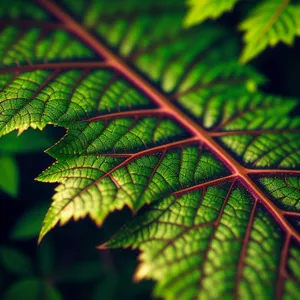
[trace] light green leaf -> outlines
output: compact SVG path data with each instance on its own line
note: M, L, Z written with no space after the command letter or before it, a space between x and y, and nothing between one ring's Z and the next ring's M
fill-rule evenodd
M234 6L239 0L188 0L187 3L189 10L185 18L184 23L186 27L201 23L207 19L216 19L225 12L232 10Z
M245 47L241 56L240 62L245 63L252 59L269 46L273 47L280 42L283 42L288 45L292 45L296 36L300 34L299 29L299 6L289 4L289 0L266 0L258 4L244 21L240 24L239 29L245 32L244 37Z
M155 291L157 297L164 296L169 299L192 299L196 297L207 299L231 298L234 294L239 298L262 297L266 299L272 299L275 295L274 287L277 279L276 271L280 258L280 253L282 242L280 230L271 217L255 205L252 198L244 188L236 184L226 184L215 187L211 187L182 196L166 198L158 204L154 205L144 214L129 224L106 245L111 247L128 246L135 248L139 247L142 251L140 258L141 262L134 279L152 278L158 281ZM237 273L236 269L240 269L241 273ZM241 270L240 264L244 266Z
M3 28L0 35L1 48L0 55L0 67L9 66L22 65L34 62L37 63L50 63L54 61L61 60L69 61L73 59L88 58L93 58L94 56L93 52L89 49L81 44L70 36L67 32L58 28L58 29L47 33L47 26L43 27L41 22L40 27L28 26L21 27L17 21L15 26L13 21ZM33 77L32 85L33 87L35 83Z
M17 163L14 157L10 156L0 156L0 189L8 194L15 199L18 195L19 189L19 171Z
M16 78L12 84L8 85L2 94L2 118L4 120L0 126L0 133L5 134L17 128L22 131L30 127L42 129L49 123L53 123L58 125L67 123L77 121L81 118L87 117L87 113L97 109L101 112L106 112L115 111L118 109L145 107L150 103L123 80L113 80L111 71L103 70L92 71L89 73L83 70L70 70L56 76L51 72L47 71L37 71L24 73ZM51 82L42 89L39 86L46 80L50 79L53 75ZM22 94L26 95L23 99L17 98L19 101L15 101L18 94ZM112 84L106 90L105 86L110 79ZM103 88L106 92L102 95ZM53 90L58 90L54 94ZM12 107L9 106L13 103Z
M10 247L2 246L0 249L0 261L3 267L8 271L14 274L19 275L32 275L33 273L33 267L31 262L29 258L23 253L16 249Z
M257 93L250 96L239 96L226 101L226 95L213 99L211 106L207 106L212 111L203 118L207 123L203 125L215 126L214 131L221 131L223 132L214 134L219 140L242 160L249 167L256 167L295 168L299 167L300 158L300 154L298 150L300 146L299 135L300 120L299 116L290 119L289 115L296 107L298 100L294 99L286 99ZM213 118L206 118L207 115L213 116ZM222 116L219 111L223 111Z
M198 183L209 181L225 176L228 172L225 167L208 152L196 146L174 151L163 146L158 154L154 153L136 159L132 157L127 160L106 156L100 156L89 152L87 156L78 156L54 165L44 172L38 179L47 182L62 182L56 189L56 193L53 204L46 216L43 228L41 232L41 237L45 234L57 223L64 224L72 218L78 219L88 215L100 225L109 212L127 205L134 210L141 208L144 204L159 200L163 196ZM93 151L101 151L100 148ZM77 173L76 169L82 170ZM154 118L152 122L156 123Z

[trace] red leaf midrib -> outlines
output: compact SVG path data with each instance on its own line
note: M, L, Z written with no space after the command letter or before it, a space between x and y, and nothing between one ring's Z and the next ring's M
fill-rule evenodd
M193 137L198 139L200 143L204 144L224 163L249 191L254 197L258 199L273 216L288 234L291 235L300 245L300 234L287 222L282 212L262 191L249 176L251 172L240 164L221 146L217 143L209 133L201 127L193 120L186 115L178 108L174 105L159 91L155 88L141 76L133 70L119 57L112 52L89 32L67 14L55 3L48 0L37 0L41 5L60 20L64 24L66 29L79 38L89 46L101 57L105 59L108 64L117 70L132 83L143 92L159 106L159 108L165 111L188 131L190 132Z

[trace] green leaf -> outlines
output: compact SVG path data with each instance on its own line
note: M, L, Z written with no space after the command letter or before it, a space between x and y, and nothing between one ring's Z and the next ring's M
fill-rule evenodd
M286 99L258 93L250 96L241 95L233 100L226 101L226 95L213 100L210 107L211 111L208 115L214 116L207 119L203 114L204 126L210 127L214 126L223 132L212 134L234 153L248 166L253 168L257 167L268 168L272 167L279 168L298 168L300 156L297 150L300 145L299 137L300 117L296 116L292 118L289 116L299 102L295 99Z
M284 209L294 211L300 212L300 177L290 177L286 176L288 177L274 178L264 177L259 179L260 182L267 191L272 195L273 199L276 204Z
M170 299L176 299L179 295L183 299L191 299L195 297L217 299L224 295L229 297L235 293L240 297L251 296L248 285L252 280L256 282L250 290L254 297L267 297L275 296L274 286L277 280L276 269L279 263L282 240L278 227L268 214L259 209L256 210L252 198L244 188L236 184L226 184L216 187L211 187L179 197L170 197L151 207L149 211L132 222L126 227L107 244L112 247L125 246L139 247L142 251L140 258L142 262L135 276L137 280L144 278L153 278L159 282L155 290L155 296L166 296ZM236 272L242 262L245 266L240 274ZM218 281L218 285L214 285L214 281Z
M17 163L14 157L10 156L0 156L0 164L1 168L0 177L0 189L8 194L15 199L18 195L19 189L19 171Z
M172 151L173 146L168 152L163 144L158 153L150 153L139 158L135 156L127 158L127 160L108 156L100 156L95 153L87 153L88 156L78 156L54 165L47 170L40 176L38 180L49 182L63 182L58 188L52 206L47 214L41 234L41 237L59 221L62 225L72 217L76 220L89 214L97 223L101 224L110 211L122 208L125 204L136 211L145 204L161 199L162 195L167 195L174 191L199 183L216 179L225 176L228 172L225 167L208 152L197 147L186 147L180 151ZM151 123L153 127L158 123L155 119L150 119ZM77 209L82 203L86 203L83 209ZM136 124L142 132L146 129ZM189 144L192 140L188 139L185 143ZM137 142L142 140L137 135ZM101 151L101 148L96 150L93 146L94 151ZM80 169L80 173L72 171ZM193 170L186 175L188 169ZM129 120L129 126L134 120ZM133 143L133 147L138 146Z
M292 299L295 294L296 296L299 292L299 287L298 282L293 279L298 278L299 278L300 274L299 273L300 257L300 253L299 248L294 247L290 249L290 258L288 262L289 269L292 275L293 276L286 280L284 288L288 299L288 298Z
M50 138L50 132L48 137L47 135L47 131L42 133L38 131L28 130L18 137L15 132L13 132L1 138L0 143L0 152L6 154L14 154L27 153L41 151L51 146L54 142L52 138Z
M29 0L25 6L23 0L14 0L13 4L13 6L11 1L9 0L3 0L0 4L0 16L3 18L9 17L13 20L17 20L22 17L28 18L36 20L45 20L49 19L49 17L47 13L41 8L30 1Z
M17 300L15 299L22 300L63 300L58 290L53 287L46 284L38 279L31 278L33 279L27 279L21 280L12 285L7 291L4 296L4 300Z
M273 47L280 42L282 42L290 46L293 44L295 37L300 35L299 14L299 5L295 5L289 4L289 1L285 0L266 0L256 6L246 19L240 24L239 29L245 32L244 37L245 47L241 56L240 62L245 63L252 59L269 46Z
M232 10L234 6L238 0L188 0L187 3L189 10L185 18L184 23L186 27L201 23L207 19L216 19L225 12Z
M55 19L46 36L42 35L39 39L25 39L30 52L30 64L26 64L26 54L18 52L18 65L13 65L8 54L19 42L14 39L11 33L3 35L3 45L12 45L3 52L5 63L0 75L0 134L4 135L16 129L22 131L30 127L42 129L48 124L67 128L67 134L46 152L57 161L38 177L40 181L58 183L52 204L45 218L40 239L56 225L90 216L99 226L110 213L127 205L136 213L133 219L114 238L101 247L134 247L142 250L136 279L145 278L157 280L155 295L169 299L212 298L253 298L296 297L300 279L298 275L300 234L294 221L299 219L297 184L300 162L299 142L300 120L295 112L297 100L261 93L259 89L265 78L249 66L242 66L237 62L238 46L230 33L214 26L202 26L183 31L184 4L176 1L145 1L127 0L125 5L113 5L105 1L93 1L88 5L82 0L74 1L64 0L62 4L46 1L40 5ZM50 60L44 64L38 51L44 38L48 47ZM75 47L61 47L61 37L50 39L58 31L63 31L65 39ZM39 28L42 22L28 21L28 31Z
M0 249L0 260L3 267L8 271L14 274L19 275L32 275L33 271L33 267L31 262L29 258L23 253L16 249L10 247L6 247L2 246Z
M31 208L25 212L14 226L11 232L10 237L15 240L22 240L34 238L38 237L43 220L48 208L48 203L46 202L41 202Z

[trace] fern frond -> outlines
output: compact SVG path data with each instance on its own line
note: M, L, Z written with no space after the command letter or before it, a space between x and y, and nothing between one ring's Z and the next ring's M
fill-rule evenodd
M190 0L186 3L190 8L185 18L184 23L187 28L193 25L201 23L207 19L216 19L225 12L232 10L234 6L238 0L201 0L203 1L195 0Z
M296 36L300 34L300 23L299 19L300 15L300 7L298 6L289 4L289 0L269 0L262 3L256 7L244 21L240 24L239 29L245 31L243 39L246 44L241 56L240 61L241 63L245 63L252 59L269 46L273 47L281 42L291 46L293 43Z

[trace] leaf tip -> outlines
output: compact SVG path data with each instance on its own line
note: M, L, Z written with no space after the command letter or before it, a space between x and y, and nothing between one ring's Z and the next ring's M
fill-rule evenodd
M136 282L138 282L146 278L151 269L151 266L148 264L143 264L139 265L133 277L133 281Z
M52 226L46 226L44 222L41 230L39 235L37 244L40 245L42 240L43 240L47 233L52 229L54 225ZM45 220L43 221L45 222Z
M19 136L26 130L23 128L19 128L18 131L17 136Z
M42 230L41 233L40 233L38 238L37 245L40 245L42 241L43 237L44 239L45 234L42 233Z
M253 93L257 91L257 84L254 80L250 79L251 80L247 80L245 84L246 84L246 88L249 93Z
M240 65L245 65L250 59L245 56L243 52L238 61Z

